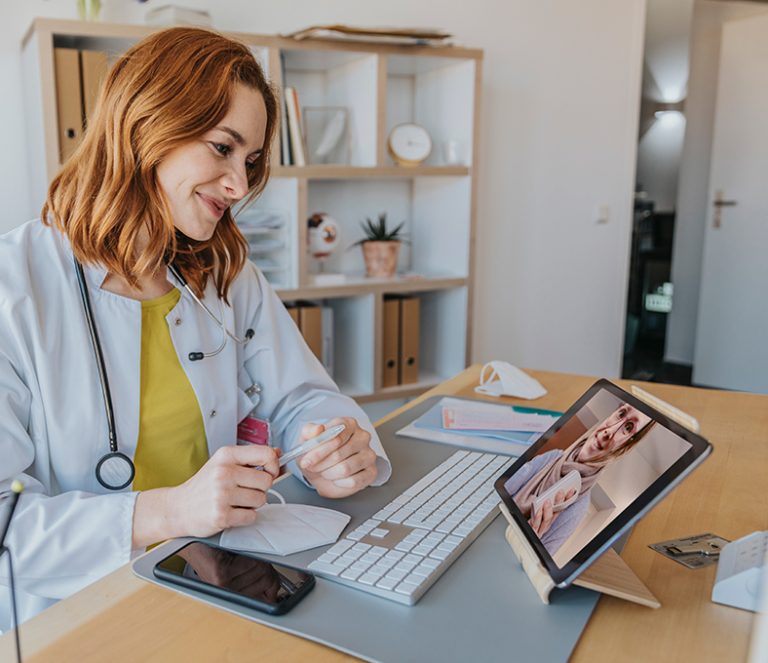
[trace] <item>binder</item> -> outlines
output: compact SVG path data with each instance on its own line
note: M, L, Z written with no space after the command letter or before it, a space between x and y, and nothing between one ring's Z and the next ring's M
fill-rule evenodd
M407 297L400 300L400 335L399 370L400 384L418 383L419 369L420 302L418 297Z
M382 388L391 387L399 384L399 348L400 326L400 301L396 298L385 298L383 303L382 356Z
M310 349L317 358L322 361L322 312L320 307L312 304L301 304L299 307L299 324L301 332L306 342Z
M108 69L107 53L100 51L83 50L80 54L81 60L82 82L82 93L83 113L85 120L85 126L92 115L101 87L103 81Z
M62 163L68 159L75 150L82 136L83 119L82 108L82 92L79 50L70 48L54 48L54 56L57 112L59 140L59 155Z

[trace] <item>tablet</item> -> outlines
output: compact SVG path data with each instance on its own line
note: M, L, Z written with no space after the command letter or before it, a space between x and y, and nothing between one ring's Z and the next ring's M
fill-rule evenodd
M565 587L710 454L711 446L705 439L680 425L607 380L599 380L521 456L496 480L495 487L507 508L558 587Z

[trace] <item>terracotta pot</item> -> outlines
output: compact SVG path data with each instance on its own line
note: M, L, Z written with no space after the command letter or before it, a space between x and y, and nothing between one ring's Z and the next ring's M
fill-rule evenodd
M370 277L385 278L392 277L396 271L399 252L401 243L398 241L367 241L362 244L363 254L366 266L366 275Z

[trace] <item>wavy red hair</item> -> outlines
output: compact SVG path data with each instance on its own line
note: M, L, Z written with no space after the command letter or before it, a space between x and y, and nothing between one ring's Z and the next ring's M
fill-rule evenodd
M228 209L210 239L199 243L176 232L170 209L157 181L156 168L173 149L195 139L215 127L228 111L234 87L241 83L262 93L267 113L265 143L256 167L249 171L248 203L265 188L269 175L270 150L279 115L277 97L250 50L241 43L203 29L180 27L157 32L129 49L110 69L80 145L52 182L40 216L45 224L53 224L68 236L76 259L85 264L99 263L137 288L139 276L155 273L172 259L199 296L212 276L219 296L226 301L229 287L248 259L248 245Z

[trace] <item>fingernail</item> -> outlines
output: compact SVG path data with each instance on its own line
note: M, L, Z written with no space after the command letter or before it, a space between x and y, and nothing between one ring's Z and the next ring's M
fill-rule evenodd
M345 478L334 481L334 484L340 487L345 488L349 488L354 487L355 483L353 478Z

